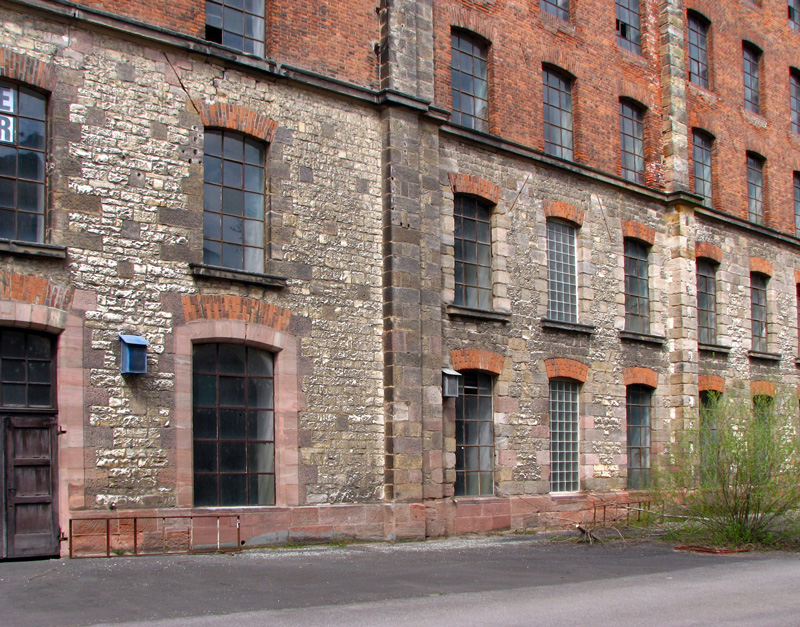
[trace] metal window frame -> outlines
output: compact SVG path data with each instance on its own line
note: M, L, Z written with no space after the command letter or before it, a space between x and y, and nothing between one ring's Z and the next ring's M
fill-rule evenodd
M791 117L791 128L794 133L800 133L800 71L794 68L790 68L790 95ZM798 0L798 4L800 5L800 0Z
M494 450L493 377L487 373L478 371L468 371L462 373L459 383L459 395L456 401L456 467L455 496L490 496L494 494L494 471L495 467ZM483 409L488 405L488 410Z
M768 351L768 312L767 289L769 277L763 273L753 272L751 276L751 320L752 350L765 353Z
M547 220L548 299L548 318L562 322L578 323L577 273L577 230L575 226L558 220Z
M570 5L569 0L540 0L540 9L545 12L558 18L566 21L570 21Z
M689 81L699 86L708 89L710 84L709 76L708 33L710 22L703 16L695 12L689 11L687 23L688 38Z
M698 336L698 342L705 344L716 344L716 280L717 264L711 259L701 258L696 261L697 285Z
M274 371L272 375L254 375L249 372L249 351L256 351L270 356L274 365L274 354L262 349L245 345L245 374L227 374L221 366L221 351L238 345L227 343L208 343L194 346L192 370L193 379L196 375L214 376L217 389L215 405L202 405L197 403L197 393L193 386L192 404L193 418L193 460L196 453L196 445L200 442L216 444L216 472L201 472L193 465L193 486L199 476L216 476L217 494L217 503L208 505L194 505L211 507L226 506L238 507L249 506L274 505L277 487L275 461L276 454L275 445L275 404ZM245 379L244 405L222 405L219 390L220 377L235 376ZM247 421L249 411L272 411L273 415L272 439L251 438ZM221 449L223 443L236 443L243 445L246 457L244 472L222 471L221 464L223 454ZM247 501L243 503L222 503L222 479L226 476L245 476ZM245 413L244 439L224 437L221 431L221 410L237 410ZM272 471L255 471L250 467L250 444L272 444ZM250 479L255 476L271 476L273 488L272 502L266 503L253 502L250 493ZM197 409L214 410L216 414L216 437L198 437L194 413ZM271 408L250 405L249 385L272 381L272 397L270 402ZM195 356L197 350L201 347L214 346L216 351L215 371L198 369Z
M548 67L543 69L543 112L545 147L545 154L572 161L574 157L573 146L574 141L573 128L572 95L572 79L564 73Z
M641 17L639 0L616 0L616 27L618 44L624 49L637 54L641 54Z
M454 221L455 293L454 304L477 309L490 310L492 305L492 256L491 247L492 243L491 222L492 209L489 205L474 197L459 194L454 199ZM482 241L479 234L481 230L488 231L488 241Z
M649 333L650 329L649 262L649 245L638 240L628 238L624 239L625 280L625 322L627 331L639 333Z
M756 154L748 152L746 157L747 169L747 187L748 209L748 219L755 224L764 225L765 216L764 213L764 201L763 194L764 188L763 173L765 160Z
M579 392L579 383L573 380L551 379L549 385L550 462L550 491L554 493L575 492L580 491L580 457Z
M800 30L800 0L788 0L787 6L788 10L788 20L791 27L796 30Z
M743 74L744 100L745 108L753 113L760 114L760 64L762 53L758 48L747 42L743 42Z
M712 165L712 156L713 138L708 134L699 130L694 130L692 136L692 148L693 166L692 170L693 186L694 193L703 197L704 203L708 206L712 205L713 184L712 179L713 174Z
M206 39L237 50L263 58L265 54L266 20L266 8L264 0L254 0L258 10L248 9L247 3L238 2L234 3L229 0L205 0L206 12ZM219 27L209 23L209 5L219 6L221 19ZM220 41L212 40L209 36L209 28L214 28L219 30ZM226 43L226 33L232 37L241 38L241 46L232 44L229 38ZM241 30L231 23L235 16L241 16ZM257 29L259 24L261 32L260 36L252 29ZM248 21L251 26L248 34Z
M265 143L244 134L233 131L209 128L204 131L207 137L213 134L220 136L220 155L210 153L207 148L204 157L204 263L216 266L249 272L264 273L267 237L266 178L266 159L267 147ZM246 206L242 205L242 214L225 211L224 200L225 190L240 191L244 194L261 194L261 216L247 216ZM262 182L260 191L246 189L246 167L261 168ZM241 167L242 173L240 185L233 185L225 180L226 163ZM235 241L226 240L225 219L233 223L241 221L241 236ZM216 182L208 179L210 158L220 160L220 181ZM230 141L241 143L241 158L236 158L225 154L224 143ZM246 161L245 152L248 143L258 148L261 164ZM209 208L206 196L212 190L219 194L220 206L218 211ZM214 219L219 219L219 238L210 236L206 222ZM260 229L261 233L254 244L247 244L248 228ZM215 263L209 246L219 246L219 261ZM252 259L248 255L248 251L252 251Z
M793 175L794 201L795 225L795 234L800 236L800 172L795 171Z
M627 385L626 394L626 446L628 462L627 467L628 474L627 481L627 489L640 489L649 487L652 430L653 389L643 385ZM633 463L637 457L640 463ZM632 444L636 440L640 444ZM638 438L633 437L638 433Z
M58 385L57 379L56 344L55 337L47 333L15 327L2 326L0 330L0 408L3 412L26 413L33 412L40 413L51 413L56 411L56 397ZM6 344L5 337L8 333L22 335L24 339L24 355L9 355L5 348ZM49 403L45 405L30 403L30 387L37 386L49 386ZM30 356L30 337L35 337L48 343L48 355L44 357ZM6 398L6 386L24 386L25 403L9 403ZM49 382L31 380L31 364L47 364ZM15 369L6 367L7 362L22 362L22 379L14 375L8 376Z
M0 181L13 188L11 200L6 196L2 197L3 205L0 209L0 214L13 213L13 232L1 232L0 237L13 240L44 244L46 237L46 228L45 221L47 209L48 189L48 178L47 174L49 141L48 136L48 98L43 94L31 89L24 85L5 80L0 80L0 86L14 91L15 111L0 110L0 115L13 119L13 142L0 142L0 149L7 153L2 155L3 159L11 158L13 153L14 165L14 174L0 174ZM20 120L29 120L34 123L44 124L43 148L20 144ZM25 177L20 175L21 152L39 156L41 160L41 172L38 178ZM22 186L31 186L40 193L41 209L30 210L21 208L20 199ZM22 94L27 98L35 99L43 106L44 112L43 118L22 110ZM27 237L20 233L23 218L34 221L36 234L34 238Z
M452 123L483 132L489 133L488 61L489 43L470 32L460 29L453 29L451 33L451 67ZM468 77L472 88L467 90L462 88L462 77ZM470 61L471 71L465 71L464 64L466 60ZM477 113L476 103L481 105L482 116ZM481 96L481 90L485 93L485 97ZM469 108L465 105L469 102Z
M640 184L645 184L644 125L645 108L631 101L622 99L620 103L621 173L622 178L628 181Z

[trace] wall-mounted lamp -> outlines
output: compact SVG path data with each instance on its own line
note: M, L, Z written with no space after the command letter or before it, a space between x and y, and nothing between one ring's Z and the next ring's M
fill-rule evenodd
M147 374L147 347L149 343L146 339L141 337L132 335L120 334L119 337L121 341L121 374Z
M458 372L449 368L443 368L442 373L442 394L443 398L457 398L459 394L459 382L462 375Z

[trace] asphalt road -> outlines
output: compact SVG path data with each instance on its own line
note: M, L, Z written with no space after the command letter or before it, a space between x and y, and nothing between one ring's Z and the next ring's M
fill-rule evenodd
M800 555L777 553L707 555L678 552L666 544L618 542L585 545L526 536L462 539L398 545L372 544L337 547L249 551L235 554L16 562L0 563L0 624L9 626L144 625L159 627L241 625L421 625L800 625Z

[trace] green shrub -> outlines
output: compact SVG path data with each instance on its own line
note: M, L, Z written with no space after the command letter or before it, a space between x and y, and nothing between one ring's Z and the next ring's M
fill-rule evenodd
M748 544L769 544L797 538L796 511L800 502L800 439L797 421L797 398L782 394L777 397L721 396L713 394L706 395L693 424L676 433L665 462L654 474L653 495L674 518L685 522L688 528L700 529L702 538L718 544L737 546Z

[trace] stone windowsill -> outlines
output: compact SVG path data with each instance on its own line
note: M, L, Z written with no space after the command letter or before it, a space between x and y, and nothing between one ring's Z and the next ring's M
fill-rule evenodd
M591 336L596 331L596 327L592 325L554 320L546 317L541 319L541 323L544 330L551 330L564 331Z
M777 353L763 352L752 350L748 350L748 357L751 359L755 359L765 361L778 362L782 360L782 355Z
M576 503L584 501L586 498L586 493L582 491L575 492L551 492L550 497L552 500L561 504Z
M489 321L508 322L511 316L510 313L486 310L476 309L453 305L446 306L446 312L450 317L455 316Z
M202 264L190 263L189 266L192 274L196 277L200 277L215 280L225 280L266 287L282 288L286 286L287 282L287 278L283 276L272 275L249 272Z
M729 346L713 344L702 343L698 342L698 350L702 352L713 353L721 355L726 356L730 353L731 347Z
M621 330L619 334L620 339L655 345L662 346L666 343L666 338L665 336Z
M64 246L36 243L13 240L0 239L0 253L4 253L12 255L33 258L58 259L66 259L68 249Z

